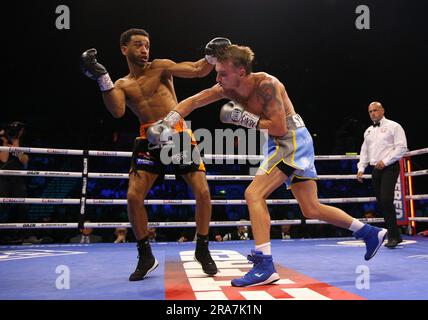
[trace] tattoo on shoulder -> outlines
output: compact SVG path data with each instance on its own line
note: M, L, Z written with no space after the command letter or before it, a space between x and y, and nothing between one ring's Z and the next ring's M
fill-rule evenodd
M273 101L275 102L274 105L277 109L281 107L281 103L279 99L277 97L277 91L274 84L269 82L263 84L258 88L256 93L257 95L258 100L262 102L263 108L263 109L266 113L268 105L271 105L272 100Z

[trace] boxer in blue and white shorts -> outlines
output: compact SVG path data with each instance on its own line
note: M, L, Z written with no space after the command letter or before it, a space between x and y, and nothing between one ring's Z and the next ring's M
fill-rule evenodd
M275 77L264 72L252 73L252 64L254 54L249 47L230 45L216 58L217 84L182 101L171 112L174 116L170 115L163 120L164 127L174 127L180 116L185 117L195 109L224 98L232 100L224 105L220 112L220 120L225 123L230 123L254 129L268 130L268 148L265 160L260 167L254 179L245 191L245 198L248 206L255 243L255 250L247 257L255 266L241 278L232 280L232 285L242 287L269 284L280 279L272 260L270 241L270 218L266 200L276 189L285 183L291 190L306 218L322 220L339 227L351 230L357 238L362 238L366 245L365 259L369 260L376 254L386 235L386 230L364 224L338 208L321 204L317 196L316 171L314 165L314 153L312 139L301 118L297 115L283 84ZM165 130L160 127L155 131Z
M259 169L268 174L276 167L284 173L287 177L285 182L288 190L292 184L303 181L317 178L317 174L314 162L314 151L312 138L302 119L297 113L286 118L286 122L288 130L287 134L281 137L268 136L267 147L265 154L265 158Z

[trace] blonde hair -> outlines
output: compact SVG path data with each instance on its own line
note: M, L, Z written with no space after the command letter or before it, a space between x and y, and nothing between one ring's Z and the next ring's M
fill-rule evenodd
M252 72L252 64L255 55L251 48L246 46L229 45L218 55L217 60L221 62L227 61L231 61L235 67L244 67L247 75Z

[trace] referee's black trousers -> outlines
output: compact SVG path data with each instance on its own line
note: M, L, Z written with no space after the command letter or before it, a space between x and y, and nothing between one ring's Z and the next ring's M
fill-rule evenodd
M401 236L396 221L396 211L394 205L394 197L395 187L400 171L399 163L397 161L381 170L373 168L372 175L372 183L375 196L377 200L378 206L382 213L383 214L388 232L388 240L400 240Z

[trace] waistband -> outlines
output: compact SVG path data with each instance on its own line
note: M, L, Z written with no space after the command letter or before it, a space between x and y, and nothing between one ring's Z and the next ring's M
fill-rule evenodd
M286 119L287 128L290 130L294 130L299 128L301 127L305 127L305 124L303 120L299 114L292 114L294 115L287 116Z
M188 128L183 118L178 121L174 128L176 132L187 132L191 137L191 142L192 144L196 144L196 140L194 137L192 130L188 129ZM155 123L157 121L149 121L151 122L141 123L140 126L140 139L147 139L146 134L146 129Z

